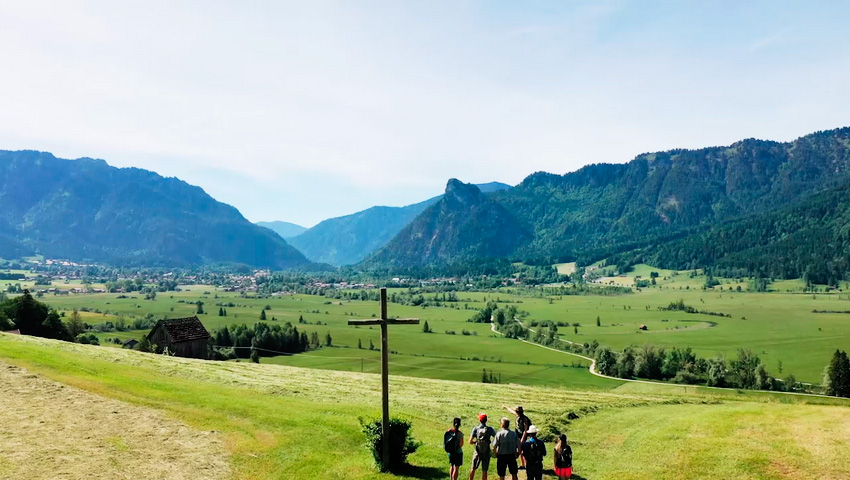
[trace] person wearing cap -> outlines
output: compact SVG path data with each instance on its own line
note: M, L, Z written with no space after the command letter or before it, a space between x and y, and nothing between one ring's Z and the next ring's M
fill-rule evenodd
M510 421L508 418L501 418L501 428L496 434L493 445L494 452L497 456L497 470L500 480L505 480L506 471L510 471L512 480L519 480L517 475L518 469L516 460L519 455L520 442L517 433L509 429Z
M469 443L474 446L472 460L472 466L469 476L469 480L473 480L475 475L476 470L480 467L482 471L482 480L487 480L491 454L491 443L496 434L495 430L491 427L487 425L488 416L483 412L478 415L480 424L472 429L471 435L469 439Z
M510 413L516 415L516 428L515 430L520 442L521 443L525 442L527 431L531 424L532 423L530 418L524 414L524 408L520 405L515 408L517 409L512 409L504 405L501 406ZM521 469L525 469L526 465L524 457L521 460Z
M535 425L530 425L527 431L527 440L521 444L521 453L526 466L527 480L542 480L543 470L543 460L546 455L546 450L545 443L537 438L538 430Z

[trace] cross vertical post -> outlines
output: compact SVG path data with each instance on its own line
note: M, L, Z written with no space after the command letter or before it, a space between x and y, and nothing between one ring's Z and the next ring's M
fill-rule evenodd
M380 325L381 329L381 372L382 394L382 457L384 468L388 468L390 460L389 451L389 423L390 419L389 410L388 362L389 353L388 340L388 325L393 324L418 324L420 319L408 318L389 318L387 311L387 288L380 288L380 301L381 315L379 319L348 320L348 324L357 326L364 325Z
M388 318L387 311L387 288L380 288L381 317L381 365L382 387L382 417L383 461L385 466L389 466L389 403L388 380L388 357L389 353L388 346L388 327L387 322Z

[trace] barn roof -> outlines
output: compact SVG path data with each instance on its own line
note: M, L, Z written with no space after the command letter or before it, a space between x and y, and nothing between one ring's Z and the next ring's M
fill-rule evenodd
M196 315L191 317L172 319L165 319L158 321L152 330L152 332L161 327L166 329L173 343L177 343L200 340L207 340L210 336L208 332Z
M21 335L20 330L18 329L14 329L16 330L11 330L3 332L3 333L14 334Z

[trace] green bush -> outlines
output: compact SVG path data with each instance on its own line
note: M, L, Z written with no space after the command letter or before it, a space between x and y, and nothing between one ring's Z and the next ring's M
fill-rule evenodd
M418 449L420 443L415 441L410 432L412 425L410 421L399 418L391 418L389 424L389 465L383 465L382 451L383 447L382 423L381 419L365 421L361 417L359 420L362 430L366 436L367 447L371 452L380 470L393 472L397 471L407 464L407 457Z

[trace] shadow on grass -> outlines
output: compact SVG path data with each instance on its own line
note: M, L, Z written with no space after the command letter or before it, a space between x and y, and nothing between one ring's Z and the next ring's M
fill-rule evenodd
M448 473L447 469L443 469L432 467L405 465L404 467L393 473L423 480L430 480L443 479L447 477Z

